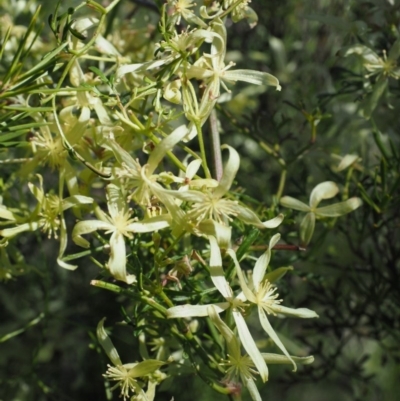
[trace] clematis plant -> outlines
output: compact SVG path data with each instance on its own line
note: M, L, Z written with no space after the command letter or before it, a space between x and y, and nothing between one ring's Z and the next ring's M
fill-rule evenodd
M167 312L167 318L174 318L208 316L211 310L220 313L230 308L233 317L241 340L244 347L257 368L263 382L268 381L268 368L250 332L241 312L245 306L244 302L245 298L240 295L235 297L229 284L226 280L223 272L221 254L215 237L210 237L211 254L210 259L210 275L213 283L220 293L225 298L225 302L216 303L211 305L183 305L169 308Z
M131 393L141 396L145 401L152 401L155 397L148 397L149 393L154 393L154 389L152 387L153 382L148 384L148 395L143 390L144 384L149 381L148 375L153 373L166 363L158 360L150 359L137 363L132 363L124 364L122 363L117 351L107 333L104 327L105 318L99 322L97 329L97 338L104 351L112 362L113 366L109 365L107 371L104 376L107 380L116 382L112 390L119 387L122 389L120 395L125 400L131 397Z
M255 383L257 372L254 364L248 354L242 355L240 340L220 317L213 305L208 308L208 314L212 322L217 328L226 342L226 348L227 360L222 361L221 365L228 367L224 381L231 385L237 383L239 379L247 388L253 401L261 401L262 399ZM269 353L260 353L267 364L290 364L294 361L302 364L311 364L314 360L313 356L303 357L287 356Z
M342 202L327 206L321 207L317 207L322 200L333 198L339 191L338 185L331 181L327 181L317 185L312 191L310 196L309 205L306 204L290 196L285 196L281 198L280 203L282 206L307 213L300 224L300 239L303 245L307 245L310 241L314 232L316 219L338 217L351 212L361 206L362 202L360 198L354 197Z
M261 229L278 227L283 219L283 215L279 215L272 219L262 222L256 214L250 209L242 205L237 201L230 199L226 197L232 185L240 164L240 157L236 150L230 146L224 145L221 149L228 149L229 153L229 157L224 169L224 173L217 187L214 186L214 182L210 181L211 187L205 186L197 190L191 189L183 191L163 190L160 191L180 200L187 202L191 205L186 214L186 219L192 223L198 232L204 235L213 235L217 238L220 245L225 246L229 244L230 238L229 222L234 218ZM169 211L174 217L174 224L180 220L174 216L178 213L176 204Z
M126 251L124 237L132 238L134 233L144 233L153 232L170 226L170 215L165 215L157 216L138 221L133 217L131 212L126 205L126 198L118 186L110 183L107 187L107 203L109 214L107 215L97 206L95 209L95 213L99 220L87 220L78 222L75 226L72 233L73 240L77 245L88 248L90 244L82 235L91 233L97 230L103 230L107 233L111 233L110 242L110 258L107 266L110 272L116 279L132 284L136 279L135 275L126 273Z
M70 265L62 260L65 251L67 246L67 229L63 213L68 209L82 205L93 204L93 198L80 195L74 195L63 199L55 194L46 194L43 189L43 180L42 176L38 174L39 183L38 187L30 183L28 185L31 192L37 200L37 207L30 215L28 219L29 221L13 213L5 208L0 208L0 216L17 225L13 227L0 230L0 236L6 241L24 232L40 230L48 234L48 238L53 237L60 240L60 245L57 262L60 266L73 271L77 266Z
M315 312L306 308L293 309L281 305L282 300L278 299L277 289L269 279L272 277L265 274L271 258L271 250L280 239L280 234L276 234L271 239L267 251L260 256L257 260L253 272L251 285L248 285L235 253L231 248L227 252L235 262L236 271L245 299L251 303L256 305L258 309L258 313L261 325L265 331L274 342L289 359L293 364L296 371L296 365L271 325L267 315L279 315L304 318L313 318L318 316Z

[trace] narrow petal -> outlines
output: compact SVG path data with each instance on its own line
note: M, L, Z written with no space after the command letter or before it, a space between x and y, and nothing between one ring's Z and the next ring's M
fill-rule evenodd
M309 309L305 308L299 308L295 309L276 304L271 307L271 308L275 313L280 314L291 317L306 318L312 318L319 317L315 312Z
M243 383L248 390L251 397L253 401L262 401L262 399L259 392L254 380L255 379L253 379L249 377L243 377L242 379Z
M300 225L300 238L302 245L306 245L310 242L313 235L314 230L315 226L315 214L313 213L307 213L305 217L303 219Z
M297 210L304 212L308 212L310 211L310 207L304 203L292 197L288 196L285 196L280 199L280 204L285 207L290 209Z
M190 179L191 181L199 169L202 163L202 160L200 159L195 159L188 164L186 171L186 178Z
M225 299L229 300L233 297L233 293L225 277L224 272L222 268L222 261L220 249L218 245L217 241L214 236L209 236L210 246L210 271L211 279L215 286Z
M314 362L314 358L313 356L303 357L298 357L290 356L291 359L284 355L279 354L265 353L261 353L263 357L267 364L292 364L292 360L296 362L296 364L302 364L306 365L310 364Z
M201 305L182 305L170 308L167 311L167 318L174 318L197 317L203 317L208 316L209 312L208 308L211 306L215 307L216 313L220 313L229 308L231 304L228 302L221 303Z
M281 341L272 327L267 317L265 312L261 306L258 307L260 322L263 328L270 337L274 342L289 359L292 363L294 367L293 371L297 371L297 367L295 363L291 357Z
M342 159L337 168L337 171L341 171L346 169L346 168L350 166L360 159L358 155L348 154L342 158Z
M96 332L98 340L100 344L111 361L115 366L119 366L123 364L119 356L117 351L108 335L105 330L104 328L104 324L105 318L103 318L99 323L97 327L97 331Z
M161 361L152 359L149 359L141 362L135 365L129 372L129 376L133 378L139 377L143 377L151 373L152 373L166 363L166 362Z
M136 233L143 233L152 232L163 229L170 226L171 219L171 215L162 215L160 216L156 216L151 218L145 219L139 222L135 222L130 224L126 226L126 230Z
M240 165L240 158L238 152L233 148L227 145L222 145L221 149L229 149L229 155L228 160L224 167L222 176L220 182L218 186L214 191L213 196L216 198L220 198L228 192L234 180Z
M258 258L253 271L253 283L255 291L258 292L259 286L265 275L266 270L269 264L271 256L271 251L273 247L280 239L280 234L275 234L270 240L268 248L266 252L265 252Z
M239 360L241 357L241 350L240 343L235 335L231 329L227 326L225 322L223 322L218 313L213 305L208 307L208 312L210 319L214 324L220 332L224 338L226 342L228 351L227 353L234 359Z
M175 145L182 141L184 137L188 134L188 129L186 125L181 125L165 138L158 144L156 146L152 152L148 160L148 174L151 175L155 170L168 151L172 150Z
M252 70L240 69L235 70L227 70L221 78L230 81L241 81L246 82L257 85L275 86L277 90L281 90L281 87L277 78L271 74L264 72Z
M239 336L242 344L248 354L254 363L264 383L268 380L268 368L253 338L241 313L237 311L233 311L233 315L238 331Z
M110 247L111 251L110 258L108 263L108 267L112 275L117 279L125 282L131 285L137 278L133 275L127 275L126 268L126 249L123 235L118 232L114 232L110 239Z
M8 228L1 230L0 231L0 235L4 237L5 238L11 238L23 232L29 231L33 231L37 230L40 226L41 225L37 222L33 222L29 223L25 223L12 228Z
M153 60L148 62L142 63L124 65L116 69L116 79L118 80L123 76L129 73L143 71L158 67L163 65L166 61L165 59L162 59L158 60Z
M59 254L58 252L57 262L59 266L64 268L68 270L74 270L79 266L69 264L63 261L62 259L67 246L67 233L66 224L64 219L62 215L61 217L60 226L60 233L59 237L60 241Z
M0 205L0 218L7 219L5 220L15 221L16 219L16 218L12 212L7 209L7 208L2 205Z
M91 204L95 201L92 198L80 195L73 195L75 196L68 197L62 200L62 209L63 211L67 210L67 209L78 205L87 204Z
M197 229L207 236L214 236L216 239L218 244L221 249L228 249L230 245L232 227L227 226L210 219L202 221L198 226Z
M245 223L253 225L261 229L270 228L275 228L280 225L284 218L283 214L280 214L276 217L272 219L262 222L256 214L251 210L247 208L237 204L236 208L238 213L237 217Z
M312 191L310 197L310 205L311 209L313 209L317 207L321 200L325 199L329 199L335 196L339 191L339 189L335 182L330 181L326 181L317 185Z
M362 205L361 198L353 197L343 202L337 203L332 205L319 208L316 209L315 213L318 217L322 216L323 217L338 217L353 211Z
M115 227L111 224L103 221L97 220L88 220L82 221L77 223L74 228L72 234L72 238L74 242L78 245L86 248L90 245L88 241L81 236L87 234L93 232L97 230L107 230L114 231Z
M232 249L228 249L227 252L231 257L234 262L236 268L236 272L239 279L241 288L247 300L256 304L257 300L255 296L252 291L248 287L242 271L236 256L236 254Z
M201 192L202 191L192 190L183 191L167 190L160 190L159 193L164 193L175 198L188 202L202 203L206 201L206 195Z

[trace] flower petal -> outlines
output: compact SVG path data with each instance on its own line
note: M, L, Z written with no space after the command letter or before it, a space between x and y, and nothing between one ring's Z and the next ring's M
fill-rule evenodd
M126 226L126 230L135 233L143 233L152 232L163 229L170 226L171 219L171 215L160 215L162 216L157 216L142 220L143 221L132 223Z
M253 378L249 377L242 377L242 379L243 383L248 390L251 397L253 401L262 401L260 394Z
M132 369L129 370L129 377L135 378L138 377L143 377L153 372L166 363L162 361L151 359L140 362L140 363L136 364Z
M243 346L255 365L260 374L261 377L264 383L268 380L268 368L253 338L241 313L237 311L233 311L232 313L235 321L240 339Z
M72 232L72 238L75 243L81 247L88 248L90 244L86 239L82 238L82 235L87 234L93 232L97 230L107 230L114 231L115 227L110 223L98 220L88 220L82 221L77 223L74 228Z
M117 279L127 283L131 284L136 281L135 275L127 275L126 268L126 249L123 235L116 230L112 235L110 239L110 247L111 251L110 258L108 263L108 267L112 275Z
M213 197L217 199L221 197L228 192L234 180L240 165L240 158L238 152L233 148L227 145L222 145L221 149L229 149L229 155L228 160L224 167L222 176L220 182L218 186L213 193Z
M339 191L339 189L335 182L330 181L326 181L319 184L312 190L310 197L310 205L311 209L313 209L317 207L321 200L325 199L329 199L335 196Z
M270 337L274 342L289 359L292 363L294 367L293 371L297 371L297 367L295 363L291 357L283 344L272 327L268 319L264 310L261 306L258 307L260 322L263 328Z
M202 160L200 159L194 159L196 160L192 160L188 165L186 171L186 178L192 180L195 175L199 169L202 163Z
M89 204L93 203L94 200L92 198L80 195L73 195L75 196L68 197L62 200L62 211L64 211L68 209L69 208L79 205L85 204Z
M219 223L213 220L208 219L203 221L198 225L197 229L202 233L208 236L212 236L216 238L218 244L221 249L225 249L229 248L231 236L232 227L227 226L221 223Z
M341 171L346 169L348 167L355 163L358 160L360 160L359 155L347 154L342 159L337 168L337 171Z
M172 307L167 310L167 318L174 318L197 317L204 317L209 315L209 309L211 305L216 309L216 313L220 313L224 311L230 307L230 302L223 302L221 303L201 305L183 305Z
M361 198L354 197L342 202L338 203L324 207L318 208L315 210L315 214L319 217L338 217L353 211L362 205Z
M96 332L98 340L100 344L111 361L115 366L119 366L123 364L119 356L117 351L108 335L105 330L104 328L104 324L105 318L103 318L99 323L97 327L97 331Z
M0 218L1 218L12 221L16 221L16 218L12 212L8 210L5 206L1 205L0 206Z
M304 203L292 197L288 196L285 196L280 199L280 204L285 207L288 208L295 210L300 210L298 211L306 212L310 211L310 207Z
M23 232L30 231L34 231L38 229L41 225L37 222L32 222L28 223L25 223L12 228L8 228L1 230L0 231L0 235L4 237L5 238L11 238Z
M231 329L227 326L225 322L223 322L218 313L213 305L208 307L208 312L210 319L218 329L224 338L227 344L227 352L232 358L236 360L240 360L241 356L241 350L240 343L235 335Z
M238 213L237 217L245 223L253 225L261 229L270 228L275 228L280 225L284 218L283 214L280 214L274 218L266 221L262 222L256 214L252 210L247 208L237 204L236 209Z
M188 134L188 129L186 125L182 125L177 128L165 138L158 144L156 146L152 152L148 160L148 175L152 175L155 170L168 151L172 150L173 147L178 143L182 141L184 137Z
M301 244L304 245L308 245L311 240L314 231L315 225L315 214L313 213L307 213L305 217L303 219L300 225L300 236Z
M226 279L222 267L222 261L220 249L217 242L216 238L212 236L209 236L210 248L210 271L211 279L215 286L225 299L230 300L233 296L233 292Z
M258 85L275 86L276 90L280 91L281 87L277 78L271 74L264 72L253 70L239 69L237 70L228 70L222 75L222 79L225 79L229 81L241 81L250 83Z
M312 318L319 317L316 313L316 312L306 308L297 308L297 309L285 307L285 306L275 304L270 308L276 313L283 314L283 315L291 317L306 318Z
M303 357L298 357L290 356L291 359L284 355L279 354L265 353L261 353L264 359L267 363L268 364L292 364L292 360L296 362L297 363L306 365L310 364L314 362L314 358L313 356Z
M269 264L271 256L273 246L280 240L280 234L275 234L270 240L269 245L267 251L262 254L257 260L253 272L253 283L255 291L258 292L259 286L265 275L266 270Z
M256 304L257 300L255 296L252 291L248 287L242 271L236 256L236 254L232 249L228 249L227 252L231 257L234 262L236 268L236 272L239 279L241 288L247 300Z

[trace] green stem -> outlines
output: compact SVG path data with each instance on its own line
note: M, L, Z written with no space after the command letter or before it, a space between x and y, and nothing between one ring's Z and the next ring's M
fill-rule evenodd
M287 173L287 169L283 169L281 172L280 178L279 185L276 195L275 194L277 204L282 196L286 181Z
M204 140L201 127L199 122L196 122L195 125L198 137L200 150L203 168L206 176L206 178L211 179L211 175L207 164L205 148L204 144Z

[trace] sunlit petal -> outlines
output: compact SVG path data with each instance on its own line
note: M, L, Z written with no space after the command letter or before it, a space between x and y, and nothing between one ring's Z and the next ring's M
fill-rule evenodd
M258 292L259 286L265 275L266 270L269 264L271 257L271 253L272 249L280 239L280 234L275 234L271 239L267 251L260 256L256 262L253 272L253 284L256 292Z
M293 371L297 371L297 367L295 363L291 357L281 341L272 327L267 317L265 312L261 306L258 307L260 322L263 328L270 337L274 342L281 350L291 361L294 367Z
M208 316L208 308L211 306L215 307L216 313L220 313L229 308L231 304L228 302L223 302L219 303L202 305L183 305L172 307L167 310L167 318L175 318L196 317L201 317Z
M246 351L251 358L259 372L264 383L268 380L268 368L253 338L241 313L237 311L233 311L233 315L241 342Z

